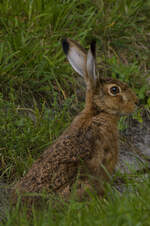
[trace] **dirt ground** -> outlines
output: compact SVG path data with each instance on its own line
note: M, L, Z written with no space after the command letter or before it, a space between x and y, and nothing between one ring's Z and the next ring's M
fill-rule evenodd
M120 135L120 143L119 158L118 163L116 169L116 173L114 174L113 187L118 190L120 194L121 194L126 191L130 192L131 190L132 192L132 188L130 185L130 179L136 181L138 182L136 183L141 183L145 177L148 177L150 172L150 116L146 115L143 117L143 121L144 122L140 123L136 120L130 119L128 121L128 128L121 132ZM124 175L128 175L128 184L126 184L126 179L124 179ZM119 176L115 176L119 174Z
M122 172L128 172L131 170L138 170L144 167L143 165L144 163L148 163L150 160L150 117L147 115L143 117L143 122L139 123L137 120L131 119L128 120L128 128L126 129L120 133L120 144L119 159L117 167L117 171L118 170Z

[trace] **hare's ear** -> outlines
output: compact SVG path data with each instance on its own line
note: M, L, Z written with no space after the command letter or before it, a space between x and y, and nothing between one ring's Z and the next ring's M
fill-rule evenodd
M62 43L64 52L66 55L69 62L75 71L83 77L85 77L86 71L86 59L87 55L85 50L77 43L74 41L70 39L66 39L62 40Z
M95 67L96 68L95 64L96 58L96 41L92 41L91 46L90 44L90 48L87 55L87 80L91 81L89 82L92 83L94 86L96 79L96 71Z

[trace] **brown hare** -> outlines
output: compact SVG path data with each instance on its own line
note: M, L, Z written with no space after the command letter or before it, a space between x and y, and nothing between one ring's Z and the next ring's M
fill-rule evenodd
M53 144L50 148L48 148L34 164L29 171L15 186L15 190L24 197L23 193L31 193L29 192L39 193L44 190L50 193L57 194L68 199L74 184L75 186L80 199L85 196L87 188L95 190L97 194L101 194L103 181L107 180L108 176L112 174L117 162L118 156L118 134L117 123L121 115L133 112L138 101L134 92L123 82L110 78L106 78L96 77L95 64L95 42L91 43L88 53L77 43L70 39L65 39L62 41L63 49L69 62L76 72L84 78L86 85L86 97L85 106L82 112L77 115L71 124Z

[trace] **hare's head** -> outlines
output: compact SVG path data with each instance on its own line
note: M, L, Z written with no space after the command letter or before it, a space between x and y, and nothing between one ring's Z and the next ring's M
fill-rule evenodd
M129 88L127 84L115 79L109 78L102 78L96 76L95 63L95 42L92 42L88 53L77 43L75 41L68 39L64 39L62 42L64 51L66 55L68 60L76 72L81 75L84 79L86 83L87 90L86 95L86 109L94 111L95 108L97 112L101 111L109 113L118 115L127 114L133 112L138 101L138 100L134 92Z

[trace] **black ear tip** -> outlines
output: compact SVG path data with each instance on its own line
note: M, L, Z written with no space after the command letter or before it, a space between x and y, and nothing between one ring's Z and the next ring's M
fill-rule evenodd
M62 40L62 46L65 54L67 55L69 50L69 44L67 39L65 38L63 39Z
M92 40L91 44L90 45L91 51L94 57L96 54L96 40Z

